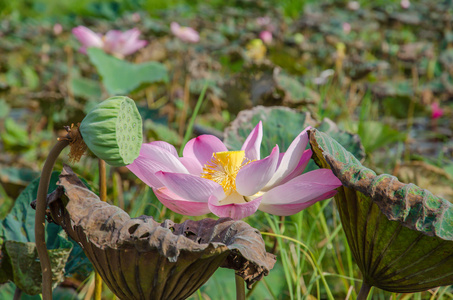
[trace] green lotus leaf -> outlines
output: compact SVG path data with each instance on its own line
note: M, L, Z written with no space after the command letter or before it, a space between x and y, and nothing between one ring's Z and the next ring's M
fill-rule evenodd
M316 128L321 131L326 133L337 141L341 143L342 145L346 145L346 150L353 154L360 162L364 161L366 156L364 147L361 139L359 135L350 133L339 128L338 125L331 120L326 117Z
M74 94L74 96L82 97L89 100L92 99L98 99L101 97L102 93L102 89L100 84L99 81L87 78L79 77L73 77L70 83L72 90Z
M14 282L16 286L29 295L35 295L41 293L42 273L38 255L35 243L29 242L5 241L4 245L5 255L7 255L11 265L12 277L10 280ZM50 260L52 268L52 276L53 288L64 279L64 267L72 249L72 244L67 241L67 248L63 248L48 250Z
M0 98L0 119L2 119L8 116L11 109L10 106L5 100Z
M453 284L453 206L450 202L412 184L403 184L395 177L386 174L377 176L375 172L362 166L360 162L337 142L325 133L313 129L309 131L311 145L314 152L313 156L318 165L325 168L330 168L343 184L339 189L335 199L350 248L363 276L364 284L393 292L405 293L423 291L439 286Z
M224 136L224 142L229 149L240 149L247 136L260 120L263 121L263 140L261 146L261 157L269 155L275 145L279 145L281 152L285 151L294 139L305 127L310 126L316 127L334 137L348 146L348 150L361 160L365 158L365 152L358 135L351 134L339 129L337 125L332 121L326 118L320 123L314 120L308 112L302 112L292 108L278 106L272 107L257 106L252 109L241 111L229 127L225 129Z
M102 49L96 48L90 48L86 51L90 60L97 69L102 78L103 84L110 95L127 94L147 84L158 82L168 82L168 73L167 68L164 64L154 61L150 61L139 64L131 63L117 58L106 53Z
M40 263L35 243L34 221L35 213L30 204L36 197L39 182L39 178L31 182L20 195L16 200L15 204L10 212L4 220L0 220L0 255L0 283L4 283L8 281L13 281L15 285L29 295L35 295L41 293L42 276ZM52 268L54 287L64 279L65 266L69 256L73 247L72 243L65 238L64 233L58 225L50 224L46 227L47 233L47 243L49 256ZM50 182L51 187L55 188L58 177L58 172L53 172Z
M81 123L80 128L80 132L84 141L90 150L98 157L104 160L109 164L113 166L124 166L132 163L138 157L143 139L142 132L142 120L134 101L128 97L120 96L116 96L108 99L100 103L88 113Z
M0 299L14 299L14 296L16 292L17 287L15 286L13 282L8 282L0 285ZM36 295L28 295L24 293L23 292L19 300L42 300L42 296L40 294ZM64 300L68 300L70 299L66 299Z
M12 278L12 268L10 262L5 253L5 249L3 251L4 241L0 236L0 284L3 284L9 281L9 278Z
M282 74L275 74L274 79L276 84L279 89L283 90L285 96L285 100L291 103L318 103L320 99L320 95L318 93L303 85L296 79L292 77Z
M285 107L270 107L258 106L250 110L244 110L239 113L237 117L225 131L224 136L224 142L227 147L231 149L241 149L243 143L246 139L248 135L259 122L263 120L263 140L261 146L261 154L263 157L269 155L276 144L280 146L280 151L286 151L293 140L306 126L315 126L316 122L311 118L309 113L305 112L301 112Z

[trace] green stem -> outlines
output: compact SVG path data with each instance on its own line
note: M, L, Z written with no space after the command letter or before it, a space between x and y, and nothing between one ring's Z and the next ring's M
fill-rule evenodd
M414 120L415 99L416 95L416 91L418 87L418 73L416 64L414 64L412 68L412 74L413 88L414 94L410 99L408 111L407 122L407 133L405 143L405 151L404 156L405 160L409 160L410 151L409 147L410 139L410 132L413 126Z
M99 176L99 193L101 201L106 202L107 198L106 172L106 164L104 160L100 159L98 160ZM101 300L102 292L102 279L100 275L96 270L95 273L95 288L94 299L97 300Z
M188 141L192 133L196 117L197 116L203 102L204 98L208 85L208 83L206 82L197 101L195 108L188 125L183 139L179 153L180 156L182 156L183 150L185 145Z
M107 185L106 180L107 182L106 173L106 164L104 160L100 159L99 160L98 164L99 170L99 193L100 199L101 201L106 202L107 200Z
M240 276L236 274L235 273L236 291L236 300L245 300L245 288L244 279Z
M52 273L50 261L46 246L45 235L45 216L47 205L47 195L52 171L55 163L59 155L65 147L69 145L69 140L65 139L63 140L59 140L50 152L45 162L42 172L39 184L36 204L35 227L35 239L37 250L39 256L42 272L42 294L43 300L52 300Z
M357 300L365 300L367 299L370 292L372 286L368 284L365 282L363 282L357 298Z
M100 275L96 270L95 273L95 283L94 296L94 300L101 300L102 294L102 279Z
M16 287L15 292L13 298L13 300L20 300L22 295L22 290L20 288Z

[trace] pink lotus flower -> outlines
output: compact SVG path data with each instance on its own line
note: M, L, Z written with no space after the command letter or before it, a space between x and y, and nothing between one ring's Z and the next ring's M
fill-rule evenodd
M273 37L271 32L266 30L261 32L260 32L259 36L262 41L266 44L268 44L272 43Z
M263 134L261 121L252 131L239 151L228 151L226 147L217 137L210 135L202 135L189 141L184 148L183 157L178 157L176 149L168 143L160 141L143 144L139 156L128 168L153 189L157 197L166 207L180 214L195 216L211 212L220 217L230 217L234 219L241 219L251 215L258 210L281 216L294 214L321 200L329 198L336 194L335 189L342 184L329 169L319 169L301 175L312 155L312 150L305 150L308 140L307 128L296 137L286 152L280 153L277 144L269 156L260 160L260 146Z
M140 31L136 28L123 32L116 30L109 30L106 35L103 36L94 32L86 27L82 26L78 26L72 30L75 37L82 43L82 47L78 50L86 55L86 49L90 47L101 48L106 52L121 58L131 54L146 46L147 41L139 40Z
M443 114L443 110L440 107L438 102L433 102L431 105L431 118L434 119L440 118Z
M179 23L173 22L172 22L170 26L173 34L184 42L195 43L199 42L200 36L199 38L199 34L197 31L190 27L183 27L178 24Z

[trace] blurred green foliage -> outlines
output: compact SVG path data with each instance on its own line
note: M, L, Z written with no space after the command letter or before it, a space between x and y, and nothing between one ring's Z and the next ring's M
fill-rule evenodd
M57 137L63 135L62 126L80 122L87 111L111 94L125 92L136 101L143 119L146 141L163 140L179 147L187 130L187 136L212 133L222 138L222 131L240 112L258 106L286 106L283 110L293 109L292 113L274 113L251 116L241 123L248 129L236 129L237 136L226 135L232 149L239 149L242 140L261 118L264 122L265 143L262 152L270 151L276 142L284 149L303 128L309 115L322 131L328 131L360 159L367 153L364 164L381 173L390 173L443 195L453 195L452 129L453 61L452 57L453 34L444 21L453 15L452 6L443 1L413 1L409 10L403 10L398 0L358 1L360 8L354 12L347 7L348 1L237 0L233 1L141 0L122 1L84 0L77 1L33 0L0 1L0 156L0 219L8 214L17 196L39 173L46 156ZM280 233L280 237L265 236L267 249L275 251L281 264L251 292L251 299L325 298L329 291L337 298L355 298L361 278L353 259L334 205L328 199L290 217L272 219L259 212L248 218L248 222L265 233ZM152 191L124 168L107 168L109 200L135 217L145 214L159 220L168 219L180 222L188 218L169 211L156 198ZM79 44L71 33L71 28L82 24L101 34L113 29L126 30L137 26L141 31L141 38L150 42L147 47L121 62L99 51L94 59L78 52ZM221 271L200 290L202 296L231 298L229 292L234 290L233 280L223 279L229 272ZM391 294L375 290L375 299L453 299L450 287L415 295ZM253 42L264 28L257 21L267 16L273 31L273 42L265 45L262 60L252 59ZM177 40L170 32L171 21L196 28L202 37L200 43L188 45ZM87 179L96 191L98 179L97 160L85 155L80 162L72 166L80 176ZM123 70L157 62L168 71L144 72L139 77L125 76ZM77 277L79 297L89 296L89 279ZM431 102L439 102L446 115L438 119L431 119ZM194 115L197 99L207 83L206 95L198 114ZM67 163L67 156L63 154L55 169L60 170L62 162ZM58 22L64 29L58 35L52 28ZM188 130L189 121L196 118L194 133ZM0 299L4 290L13 291L11 284L0 287ZM349 34L342 28L345 23L352 25ZM113 298L108 289L104 289L105 298ZM326 278L327 286L321 281L321 274ZM325 69L332 75L322 77ZM346 130L354 134L341 134Z
M16 19L29 18L46 18L57 19L63 15L71 16L72 19L81 16L103 18L112 20L126 13L145 10L152 15L156 14L165 9L177 7L182 10L191 13L191 8L203 5L208 5L214 7L226 7L232 5L221 0L211 0L207 1L195 0L191 1L181 0L90 0L69 1L49 0L18 0L16 1L0 1L0 16L13 15ZM316 3L316 0L262 0L258 1L240 0L235 0L233 6L241 6L244 8L255 6L270 7L275 7L282 11L285 16L294 19L300 16L304 11L306 5ZM399 0L381 0L375 1L361 0L359 5L366 6L370 5L381 6L387 5L390 3L399 3ZM334 3L334 0L324 2L327 3Z

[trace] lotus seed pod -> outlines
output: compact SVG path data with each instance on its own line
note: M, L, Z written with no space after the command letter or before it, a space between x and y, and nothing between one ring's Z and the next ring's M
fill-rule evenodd
M128 97L122 96L116 96L103 101L88 113L81 123L80 128L80 132L88 148L98 157L104 160L109 164L113 166L124 166L132 163L138 157L143 139L142 134L142 120L134 101Z

